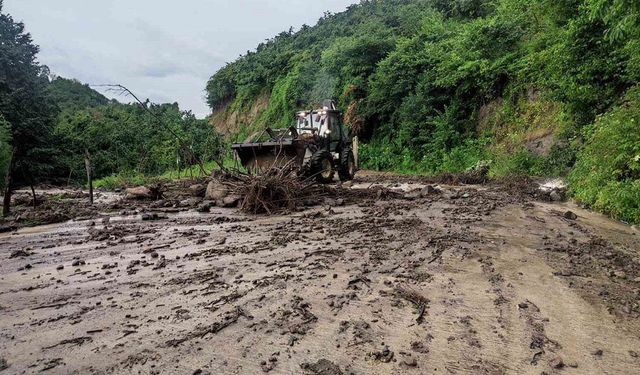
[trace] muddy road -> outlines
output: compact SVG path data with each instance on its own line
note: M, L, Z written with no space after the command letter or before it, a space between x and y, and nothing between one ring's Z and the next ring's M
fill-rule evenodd
M543 202L499 185L475 186L442 186L403 196L363 196L359 199L329 199L322 205L280 216L250 216L233 209L213 208L210 213L199 213L187 204L169 210L142 203L67 222L0 233L0 373L104 374L375 374L640 374L640 235L635 229L566 203ZM353 188L374 188L377 182L394 188L392 181L364 176ZM407 190L425 188L418 180L394 186Z

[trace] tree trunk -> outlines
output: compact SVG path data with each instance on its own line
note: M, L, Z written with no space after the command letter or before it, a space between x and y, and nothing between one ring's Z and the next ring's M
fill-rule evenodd
M10 211L10 207L12 188L12 177L14 160L15 152L15 148L12 152L11 157L5 178L5 187L3 205L3 216L5 217L9 215Z
M90 203L92 206L94 202L93 193L93 180L92 182L93 177L91 161L91 155L90 155L88 150L85 149L85 155L84 159L86 171L88 185L89 187Z

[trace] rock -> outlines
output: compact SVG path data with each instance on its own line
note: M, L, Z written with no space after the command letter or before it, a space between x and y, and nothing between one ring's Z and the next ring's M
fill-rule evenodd
M179 207L197 207L198 205L201 201L201 199L197 198L188 198L190 199L185 199L180 201L179 203Z
M414 200L422 197L421 190L414 190L404 194L403 198L407 200Z
M557 202L561 202L565 200L565 197L563 193L556 189L554 189L549 193L549 197L551 201Z
M390 350L388 346L385 345L382 351L377 351L370 353L370 355L373 359L384 363L388 363L394 360L394 352Z
M570 211L566 211L563 216L567 219L570 220L575 220L579 217L574 212Z
M553 368L556 369L560 369L564 367L565 365L561 357L557 356L556 356L549 361L549 365Z
M326 206L331 207L336 206L336 201L334 199L330 198L325 198L323 204Z
M222 199L222 207L228 208L237 207L241 199L241 197L237 195L231 195Z
M616 271L614 271L612 272L612 276L622 279L626 279L627 275L624 271L620 270Z
M166 217L161 216L156 213L144 213L142 216L142 220L145 221L152 221L164 219Z
M416 367L417 365L417 360L413 357L408 357L404 359L402 363L406 366L409 367Z
M138 187L125 189L125 199L130 200L143 200L152 199L153 197L152 191L148 188L144 186L143 186Z
M202 203L196 208L197 212L203 213L207 213L210 212L211 208L212 208L216 205L215 202L211 201L206 201Z
M600 357L603 355L603 350L599 349L596 350L591 353L591 354L595 356Z
M196 184L189 186L188 190L194 197L198 197L201 198L205 196L207 191L208 186L204 184Z
M9 368L9 366L5 358L0 358L0 371L1 371L5 370Z
M318 361L317 363L313 364L305 363L301 365L302 369L310 372L316 375L342 375L343 373L339 367L339 366L328 360L323 358Z
M9 258L11 259L21 257L27 257L33 254L29 252L24 250L16 250L11 253Z
M10 232L15 229L11 226L7 225L0 225L0 233L5 233Z
M56 267L56 271L57 270L59 271L64 269L64 266L63 265L59 265Z
M218 181L214 180L208 183L206 190L205 197L206 199L215 201L224 199L229 193L228 188L222 183Z
M430 195L439 194L442 192L440 189L435 187L431 185L428 185L421 190L421 195L422 197L426 197Z
M75 260L72 262L72 266L75 267L84 265L87 263L83 260Z

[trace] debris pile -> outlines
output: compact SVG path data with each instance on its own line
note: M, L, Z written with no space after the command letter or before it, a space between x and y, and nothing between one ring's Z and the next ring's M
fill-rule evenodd
M272 214L285 211L292 211L304 204L308 204L315 201L320 202L320 198L326 196L330 189L326 186L316 184L315 181L299 177L297 173L298 168L291 162L281 166L274 166L257 174L253 175L238 173L224 183L233 195L240 197L239 208L247 213L256 214Z

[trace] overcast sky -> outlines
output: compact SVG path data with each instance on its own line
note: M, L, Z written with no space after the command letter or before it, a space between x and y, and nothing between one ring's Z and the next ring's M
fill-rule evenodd
M149 98L155 102L178 102L183 109L191 109L199 118L209 114L204 91L207 80L216 70L257 46L261 42L293 26L296 30L303 24L314 25L325 11L339 12L358 0L170 0L4 0L3 12L11 14L16 21L23 21L41 50L39 61L48 66L54 74L92 84L117 83L125 85L140 97ZM123 102L127 98L116 97Z

